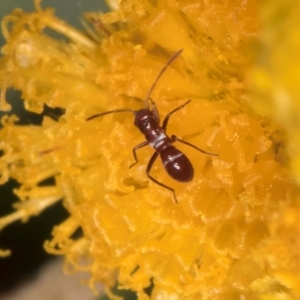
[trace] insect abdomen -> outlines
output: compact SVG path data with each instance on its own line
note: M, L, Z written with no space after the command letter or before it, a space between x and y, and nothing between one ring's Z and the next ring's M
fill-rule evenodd
M181 182L188 182L192 180L194 176L194 169L191 163L185 154L184 154L173 146L169 146L169 147L163 150L160 154L160 156L166 171L174 180Z

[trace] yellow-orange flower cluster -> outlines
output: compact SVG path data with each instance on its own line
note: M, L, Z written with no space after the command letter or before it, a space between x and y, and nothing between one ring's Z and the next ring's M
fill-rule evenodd
M16 192L21 200L16 212L0 219L0 228L18 219L25 220L61 199L70 214L69 218L54 229L52 240L45 243L45 249L51 253L65 255L66 261L76 269L91 272L90 284L100 281L111 287L117 278L121 287L135 291L141 299L300 299L299 232L299 189L294 183L286 163L288 155L284 146L284 134L274 122L252 111L250 103L257 101L264 77L272 82L271 71L264 69L265 73L261 78L258 43L266 39L258 25L268 29L267 20L272 21L268 14L262 14L272 3L261 4L256 1L207 1L181 0L152 2L137 0L124 0L117 5L117 9L105 14L86 14L87 19L100 20L103 24L92 22L87 36L55 17L51 9L42 9L36 0L36 13L26 13L18 8L1 22L7 43L2 50L4 56L0 59L1 106L4 110L9 108L5 100L6 87L21 89L26 109L41 114L44 105L63 108L67 111L57 122L46 116L40 126L16 126L14 117L3 117L0 134L2 155L0 159L1 184L10 177L15 179L22 185ZM185 145L177 145L191 160L195 169L195 179L189 183L178 183L169 178L159 161L153 166L152 175L175 189L179 204L175 203L171 193L148 179L145 173L146 167L153 150L149 147L138 151L139 162L133 169L128 167L133 163L132 148L144 139L134 126L132 114L116 114L99 118L86 122L86 118L99 112L122 108L139 109L143 107L145 97L157 75L172 55L182 47L183 52L166 71L151 96L156 103L162 117L189 99L193 99L190 104L171 117L168 131L201 148L220 155L216 157L204 155ZM46 36L44 28L50 28L67 37L69 43ZM39 186L40 181L55 176L55 186ZM80 227L84 230L81 238L73 239L72 235ZM144 290L150 285L152 279L155 287L149 297ZM295 81L288 81L290 89L281 88L289 96ZM300 131L294 126L292 138ZM266 89L268 97L272 99L270 91ZM268 40L270 48L275 45Z

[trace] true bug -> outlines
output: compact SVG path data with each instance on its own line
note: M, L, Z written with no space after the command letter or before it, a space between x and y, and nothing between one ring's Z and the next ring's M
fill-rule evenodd
M178 203L174 189L166 185L154 178L150 175L151 169L158 156L160 157L167 173L175 180L181 182L188 182L192 180L194 175L194 169L190 161L185 154L172 145L176 141L183 143L207 155L218 156L218 154L207 152L197 147L192 144L180 139L173 135L171 137L167 136L166 131L169 119L171 115L186 106L192 100L189 100L180 106L168 113L163 121L162 126L160 126L160 120L158 111L155 102L150 99L151 94L159 80L168 67L181 53L184 49L181 49L172 56L161 70L151 87L145 99L145 107L139 110L129 109L120 109L108 111L90 116L85 121L89 121L95 118L110 114L122 112L129 112L133 113L135 117L134 122L135 126L144 134L146 140L133 148L133 155L135 162L129 167L131 168L138 163L138 160L136 150L148 145L149 145L156 150L150 159L146 170L146 174L148 178L160 186L170 190L173 194L176 203ZM152 109L149 107L151 102Z

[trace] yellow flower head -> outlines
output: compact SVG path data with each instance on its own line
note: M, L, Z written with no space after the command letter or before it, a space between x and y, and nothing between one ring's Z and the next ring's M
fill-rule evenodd
M91 275L90 284L101 281L110 289L118 279L121 288L135 290L141 299L300 299L299 242L300 225L299 188L294 184L286 163L288 155L284 146L284 134L273 121L255 113L248 104L258 100L263 82L272 81L270 70L262 68L258 59L265 37L260 33L272 23L270 15L261 13L272 3L261 4L256 1L207 1L181 0L150 2L142 0L127 0L109 3L113 10L105 14L85 14L86 19L91 21L85 35L55 17L52 9L42 9L36 0L36 13L26 13L18 9L2 20L2 29L7 42L1 52L5 55L0 59L1 108L6 111L9 107L5 100L5 89L11 87L21 90L26 109L38 113L43 111L44 104L65 109L65 113L57 122L46 116L40 126L21 126L15 124L16 116L3 117L0 134L2 154L0 160L1 184L13 177L22 185L16 192L20 199L16 212L0 219L0 228L18 219L26 220L61 199L71 216L53 230L53 239L45 243L46 250L51 253L65 255L67 264L78 270L88 271ZM180 183L170 178L159 159L152 167L151 176L176 191L177 205L170 190L158 185L147 177L146 170L150 158L154 151L150 146L137 150L138 164L129 169L134 162L131 149L145 140L134 124L134 117L130 112L105 115L86 121L89 117L107 111L122 109L143 109L146 96L158 75L169 59L182 48L182 52L168 67L156 85L151 97L157 106L162 120L169 112L191 99L190 103L171 116L167 130L168 135L176 134L180 139L219 156L206 155L181 143L173 144L190 158L195 170L194 180L187 183ZM68 42L48 37L44 31L47 27L66 37ZM55 178L55 186L40 186L41 181L51 177ZM82 228L84 234L78 240L71 237L78 228ZM144 291L152 282L155 286L149 297ZM283 85L282 90L289 95L291 87Z

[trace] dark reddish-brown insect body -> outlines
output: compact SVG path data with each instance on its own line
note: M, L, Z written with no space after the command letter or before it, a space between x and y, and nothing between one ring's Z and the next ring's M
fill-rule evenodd
M155 115L152 110L146 109L142 109L136 113L134 123L144 135L147 143L155 149L157 154L159 154L165 169L170 176L174 179L180 182L187 182L192 180L194 175L194 170L192 165L187 156L180 151L172 145L173 141L166 134L166 126L160 128L159 121Z
M145 108L141 109L137 111L132 109L121 109L109 111L94 115L85 120L90 120L108 114L123 112L130 112L135 115L134 124L141 132L145 137L146 140L133 148L133 154L135 161L130 167L130 168L138 163L136 152L136 150L145 146L149 145L155 149L155 151L149 161L146 171L148 178L157 184L171 191L172 192L176 203L178 203L174 189L162 183L150 175L150 172L153 165L159 155L166 171L174 180L181 182L188 182L192 180L194 176L194 169L190 161L185 154L172 145L176 141L186 144L205 154L216 156L219 156L213 153L207 152L185 141L180 139L173 135L171 137L167 136L166 131L169 119L171 115L186 106L191 100L178 107L167 114L161 126L158 111L154 102L149 98L158 81L169 65L179 56L182 51L182 48L172 56L160 72L148 93L145 100ZM153 109L150 109L149 103L151 103Z

